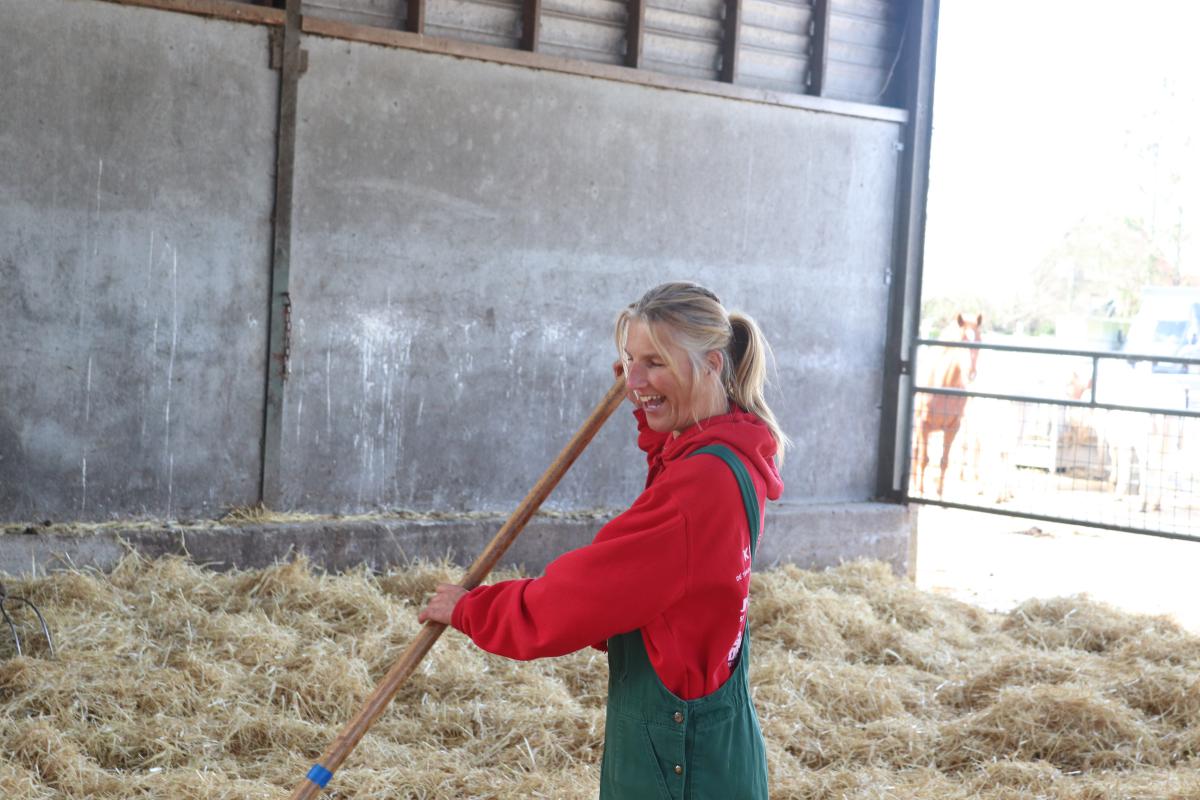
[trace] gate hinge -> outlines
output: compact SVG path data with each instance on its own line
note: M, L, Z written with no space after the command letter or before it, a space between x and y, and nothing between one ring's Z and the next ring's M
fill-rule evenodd
M908 360L904 360L902 359L899 363L899 375L911 375L911 362Z
M270 69L275 70L281 70L283 62L283 43L285 32L283 28L272 28L269 35L270 57ZM304 49L299 49L299 66L298 71L301 75L307 72L308 64L308 51Z

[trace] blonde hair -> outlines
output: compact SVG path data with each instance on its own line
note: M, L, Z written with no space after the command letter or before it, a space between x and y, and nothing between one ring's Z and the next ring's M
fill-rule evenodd
M770 348L758 325L749 316L736 312L727 312L716 294L702 286L689 282L673 282L659 285L645 293L640 299L620 312L616 321L615 338L619 354L624 359L630 321L638 320L646 323L649 339L674 373L682 377L659 336L664 334L688 353L693 379L693 392L699 387L706 354L716 350L723 354L720 380L729 401L760 418L766 425L777 444L776 461L782 466L785 449L792 443L779 425L765 398L768 359L772 357Z

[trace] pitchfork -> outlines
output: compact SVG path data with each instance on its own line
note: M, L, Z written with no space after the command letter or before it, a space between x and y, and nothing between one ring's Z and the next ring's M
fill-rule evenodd
M38 608L28 599L23 597L9 596L3 584L0 582L0 614L10 630L18 656L22 655L21 640L15 623L9 612L8 604L23 604L33 611L37 618L48 646L50 655L54 657L54 649L51 635L44 618Z

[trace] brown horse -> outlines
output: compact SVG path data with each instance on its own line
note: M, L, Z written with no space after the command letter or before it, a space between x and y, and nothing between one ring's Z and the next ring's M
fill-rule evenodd
M940 431L942 435L941 461L937 487L937 497L942 498L946 473L953 443L961 425L968 397L921 393L916 400L914 414L914 447L911 472L918 494L923 495L925 471L928 464L928 440L931 433ZM974 348L945 347L941 351L925 384L932 387L964 389L968 381L975 380L979 350ZM982 313L972 320L966 318L960 313L957 318L960 342L981 342Z

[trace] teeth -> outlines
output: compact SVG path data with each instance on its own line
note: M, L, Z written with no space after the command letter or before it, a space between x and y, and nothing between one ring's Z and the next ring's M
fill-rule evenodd
M642 403L649 404L661 402L666 398L660 395L640 395L639 393L638 398Z

